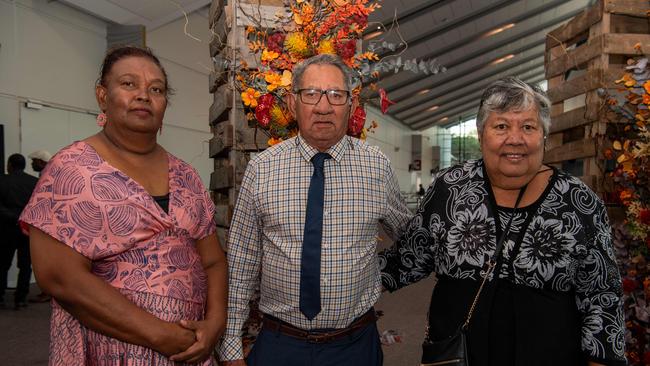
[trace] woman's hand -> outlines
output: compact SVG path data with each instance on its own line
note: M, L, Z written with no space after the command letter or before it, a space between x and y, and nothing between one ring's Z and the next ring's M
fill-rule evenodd
M194 363L207 359L214 351L215 346L225 329L228 285L227 287L227 267L225 255L215 234L211 234L197 241L197 250L201 258L202 264L206 274L208 282L205 319L200 321L181 320L180 325L189 330L195 331L196 341L189 347L169 358L173 361L178 361Z
M225 327L225 321L204 320L200 321L181 320L180 325L187 329L194 332L196 339L194 343L185 350L170 357L172 361L195 363L207 359L214 351L217 342L224 331Z
M159 338L154 341L154 346L151 348L168 357L175 355L186 350L196 343L197 337L194 331L186 328L177 323L167 323L160 331Z

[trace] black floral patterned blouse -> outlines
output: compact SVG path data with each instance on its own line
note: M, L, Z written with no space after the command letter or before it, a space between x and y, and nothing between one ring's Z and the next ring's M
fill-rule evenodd
M439 281L433 291L429 315L429 339L440 339L450 336L464 320L479 283L481 269L492 254L510 216L514 214L496 270L481 296L468 331L470 365L581 365L589 360L610 365L624 365L624 318L621 299L622 294L620 274L616 265L606 210L601 200L578 179L555 169L545 193L534 203L516 210L497 206L481 159L473 161L438 172L403 236L390 248L379 254L383 286L391 292L436 273Z

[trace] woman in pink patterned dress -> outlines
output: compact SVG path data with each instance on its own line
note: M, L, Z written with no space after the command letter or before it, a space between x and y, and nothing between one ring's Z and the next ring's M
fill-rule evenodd
M168 87L166 74L160 63L150 50L134 47L122 47L108 51L96 88L96 95L105 123L102 132L62 149L48 164L21 219L29 228L34 273L41 288L53 296L50 338L50 365L178 365L184 363L214 365L213 349L224 328L227 290L225 257L216 237L213 221L214 206L195 170L163 149L156 141L167 105Z

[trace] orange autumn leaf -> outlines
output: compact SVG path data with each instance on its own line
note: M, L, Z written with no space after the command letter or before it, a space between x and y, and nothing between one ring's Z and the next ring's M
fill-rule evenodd
M617 161L620 165L621 164L629 159L625 154L621 154L617 159Z
M279 53L270 50L264 49L261 56L261 60L264 62L269 61L271 61L279 57Z
M624 190L623 192L622 190L619 196L622 201L626 201L630 199L633 195L631 191L627 190Z
M627 151L628 149L629 151L630 140L626 140L623 145L623 149Z
M643 88L644 87L646 93L650 94L650 80L649 80L647 81L643 84Z
M622 145L620 141L614 141L613 144L613 148L618 151L622 150Z
M634 45L634 49L639 52L642 52L642 46L640 42L639 42Z
M379 57L376 53L372 52L364 52L357 57L360 59L366 59L370 61L379 61Z
M283 141L281 140L283 139L272 137L267 141L267 143L270 147L271 146L275 145Z
M614 81L618 84L623 82L626 87L631 87L635 85L636 84L636 80L633 79L631 74L629 73L625 73L621 79Z
M258 103L256 99L260 97L260 92L254 89L250 88L247 89L247 90L241 93L241 97L244 104L253 108L257 107Z
M606 159L612 159L613 155L613 151L611 149L607 149L604 151L604 155Z

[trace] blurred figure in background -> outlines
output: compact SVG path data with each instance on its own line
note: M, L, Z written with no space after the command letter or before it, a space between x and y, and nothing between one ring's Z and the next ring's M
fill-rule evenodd
M25 158L20 154L13 154L8 158L7 167L8 174L0 177L0 229L5 240L0 246L0 306L4 307L4 293L7 286L7 275L12 263L15 251L17 254L17 266L19 271L14 300L14 307L17 311L21 307L27 306L26 299L28 293L31 276L31 264L28 237L22 233L18 225L19 215L26 205L39 179L24 172L26 164Z
M28 155L31 160L31 165L32 169L40 175L42 171L50 160L52 156L47 150L38 150Z

